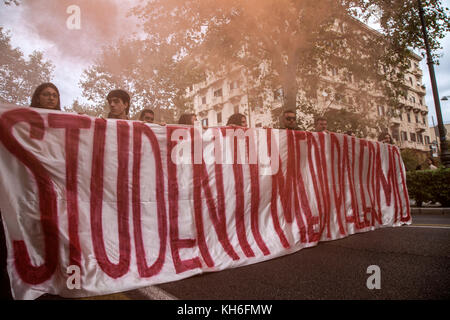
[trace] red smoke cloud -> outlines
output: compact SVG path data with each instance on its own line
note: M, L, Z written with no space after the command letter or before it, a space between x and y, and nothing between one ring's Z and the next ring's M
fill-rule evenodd
M137 25L137 20L133 17L127 17L128 12L131 7L136 4L136 1L124 0L46 0L35 0L31 1L23 1L20 6L22 7L23 13L22 17L25 24L30 28L41 38L55 44L62 56L84 60L91 60L103 46L111 44L121 38L127 38L132 37L132 34L138 30ZM76 5L80 8L81 18L81 30L70 30L66 24L71 14L67 12L67 8L72 5Z

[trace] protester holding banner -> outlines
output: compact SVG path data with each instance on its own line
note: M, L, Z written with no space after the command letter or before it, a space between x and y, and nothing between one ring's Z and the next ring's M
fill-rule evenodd
M179 119L178 124L189 125L194 125L194 123L197 119L195 114L182 114Z
M153 110L147 109L143 109L140 114L139 119L140 120L147 123L153 123L154 121L154 114Z
M246 117L242 114L238 113L234 113L236 114L231 115L229 119L228 118L227 126L235 126L246 127L248 126L247 123Z
M394 142L391 136L388 132L383 132L379 135L378 140L380 142L390 144L394 144Z
M60 96L58 88L52 83L43 83L37 87L32 95L30 107L37 108L48 109L61 110L60 105ZM0 294L1 299L12 299L10 288L10 283L7 271L7 265L6 260L7 256L5 234L4 234L2 217L0 211L0 285L1 289Z
M118 119L129 120L130 99L129 95L126 91L119 89L109 92L106 98L110 107L110 111L107 118L114 119Z
M154 111L150 109L143 109L140 114L139 119L140 120L147 123L153 123L163 126L167 125L163 122L158 122L154 121L155 115L154 116Z
M32 96L30 107L39 108L50 109L61 110L60 103L60 96L58 88L52 83L43 83L36 88Z
M327 129L327 119L323 117L320 117L315 120L315 132L328 132Z

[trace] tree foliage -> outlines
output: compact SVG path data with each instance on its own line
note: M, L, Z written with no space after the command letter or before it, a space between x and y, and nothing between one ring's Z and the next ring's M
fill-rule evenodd
M94 117L101 117L106 118L108 114L109 110L105 100L103 107L102 105L94 106L84 103L80 102L78 99L75 99L70 107L65 107L65 111L80 114L86 115Z
M366 21L373 16L378 17L382 34L397 48L402 49L408 48L424 50L425 48L419 15L418 0L359 0L354 3L362 8L360 16L362 20ZM435 63L439 63L438 57L440 56L437 50L442 49L440 42L450 30L450 24L449 9L443 6L441 0L420 0L423 8L427 31L429 35L430 48L435 58Z
M53 64L49 61L44 60L42 52L35 51L26 58L18 48L13 48L10 42L10 34L0 27L0 58L0 102L23 105L29 104L34 89L43 82L47 82L51 80L54 68Z
M105 48L94 64L84 71L80 84L83 91L83 95L91 104L91 109L103 109L106 96L110 90L120 88L129 92L131 97L130 115L134 118L143 108L158 109L178 109L180 112L189 108L188 102L185 97L185 90L192 83L199 81L200 77L195 77L195 68L192 68L183 61L177 61L174 57L178 50L168 43L155 43L150 41L134 40L123 40L115 45Z
M213 75L226 75L237 65L242 66L251 108L264 110L272 106L264 102L270 101L274 91L280 90L284 108L296 109L306 116L300 119L300 127L311 128L312 116L330 114L330 109L317 110L316 103L321 94L327 97L329 106L338 102L341 96L352 95L354 99L347 111L368 115L378 103L390 109L405 92L404 81L405 73L409 67L410 49L421 49L423 44L416 0L299 0L184 0L152 0L142 2L131 11L141 19L146 38L142 40L127 40L105 49L103 53L91 67L85 71L81 84L84 96L97 108L103 108L105 98L109 90L119 87L128 90L132 96L132 116L145 107L156 108L176 108L182 111L190 108L184 89ZM440 48L439 41L450 29L447 11L438 0L423 0L432 50ZM377 33L362 23L377 18L382 29ZM355 123L356 132L363 124L373 128L383 125L378 121ZM323 77L332 70L334 81L323 81ZM352 84L350 89L345 85L350 79Z

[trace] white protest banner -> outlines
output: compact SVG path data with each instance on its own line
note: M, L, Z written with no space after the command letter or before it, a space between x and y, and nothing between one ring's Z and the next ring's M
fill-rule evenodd
M0 105L0 207L5 231L8 253L7 266L15 299L34 299L46 293L69 297L82 297L114 293L181 279L205 272L217 271L260 262L316 245L320 241L328 241L383 227L410 224L411 220L404 166L397 147L338 134L262 129L212 128L202 132L201 128L145 124L139 121L107 120L43 109L23 108Z

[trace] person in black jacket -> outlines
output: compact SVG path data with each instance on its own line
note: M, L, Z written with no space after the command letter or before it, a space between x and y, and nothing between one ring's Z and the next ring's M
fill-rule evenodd
M297 122L296 113L294 110L289 110L289 109L284 111L280 119L280 129L299 130L301 129L297 126Z
M189 125L194 125L194 124L196 120L197 119L195 114L191 113L187 114L182 114L179 119L178 124Z

